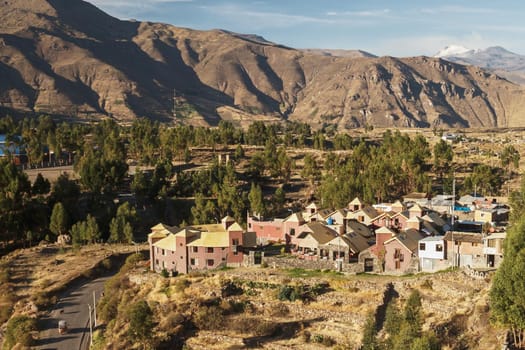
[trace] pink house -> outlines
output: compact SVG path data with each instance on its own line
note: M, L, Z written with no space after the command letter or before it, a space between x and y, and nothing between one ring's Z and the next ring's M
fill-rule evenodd
M400 233L384 242L385 253L384 254L385 272L398 273L402 273L417 272L419 269L419 263L417 255L419 240L425 237L418 231L413 229L409 229Z
M156 271L166 270L170 272L187 273L193 270L210 269L222 266L241 266L246 248L255 246L255 234L243 232L242 227L229 217L225 217L220 224L213 224L189 226L175 233L169 233L165 238L157 239L161 236L153 231L150 235L151 270Z
M281 218L269 220L261 220L256 217L248 217L247 223L248 231L255 233L258 243L263 244L270 242L286 242L287 244L296 245L297 243L297 237L300 232L300 228L305 222L301 213L294 213L284 219Z

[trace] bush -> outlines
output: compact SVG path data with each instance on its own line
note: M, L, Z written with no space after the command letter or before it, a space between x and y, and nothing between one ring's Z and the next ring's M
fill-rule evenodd
M134 253L127 257L125 261L125 265L132 266L136 265L139 262L144 260L144 256L140 253Z
M5 334L4 349L10 349L17 344L19 344L27 347L33 345L33 341L32 332L37 331L36 320L27 316L15 316L8 321Z
M45 292L39 292L34 295L33 295L32 299L35 305L40 309L48 308L50 306L56 303L57 301L57 297Z
M180 278L182 279L177 279L174 285L174 288L176 292L181 293L185 291L185 289L191 285L191 282L188 280L184 278Z
M107 270L111 270L111 269L113 266L111 259L105 258L107 259L102 260L101 264L104 269Z
M129 324L128 333L132 340L146 341L151 339L153 326L153 313L146 301L141 300L131 305L127 313L127 316L129 320Z
M169 273L165 268L161 270L160 275L165 278L168 278L169 277Z
M277 334L279 330L279 325L270 321L261 321L255 328L254 333L258 336L272 336Z
M199 309L193 316L193 322L197 328L205 330L216 330L221 329L224 323L224 316L222 311L219 307L215 306L204 306Z

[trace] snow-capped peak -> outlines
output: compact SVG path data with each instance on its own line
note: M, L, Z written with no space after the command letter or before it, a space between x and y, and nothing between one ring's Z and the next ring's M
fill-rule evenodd
M473 50L464 47L459 45L450 45L441 50L436 54L435 53L434 57L444 57L457 56L461 56L472 52Z

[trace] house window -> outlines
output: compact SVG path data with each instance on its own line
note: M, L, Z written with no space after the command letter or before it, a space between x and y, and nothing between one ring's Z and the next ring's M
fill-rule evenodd
M252 227L252 225L250 221L248 224L248 228L251 229Z
M443 250L443 245L441 244L437 244L436 247L436 251L438 252L442 252Z
M194 246L193 248L192 246L192 251L193 253L197 253L198 251L198 247Z
M420 243L419 246L419 250L421 251L425 251L426 247L425 243Z
M207 253L213 253L214 252L214 248L212 247L207 247L206 250Z
M294 236L295 234L295 228L291 228L290 231L290 236Z
M181 246L182 248L183 244L182 242L178 244L180 245L178 246Z
M162 255L165 256L166 254L165 253L165 249L162 249Z
M239 239L232 239L232 245L237 246L239 245Z
M477 243L472 242L472 247L476 247L477 245Z
M494 239L490 239L488 240L487 241L487 247L494 248L496 247L496 240Z
M196 264L196 259L192 258L190 260L190 265L195 266Z
M213 267L214 265L214 260L212 259L207 259L207 266L209 267Z
M158 266L159 265L159 261L157 258L155 261L155 265Z
M364 216L358 216L358 221L360 222L364 222L365 219Z

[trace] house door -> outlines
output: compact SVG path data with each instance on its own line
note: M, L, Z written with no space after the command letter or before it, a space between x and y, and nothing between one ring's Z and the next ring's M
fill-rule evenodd
M495 261L495 255L487 255L487 266L490 267L494 267Z
M366 258L364 262L364 272L373 272L374 268L374 263L372 258Z
M254 264L256 265L260 265L262 261L262 253L260 252L255 252L254 255Z

